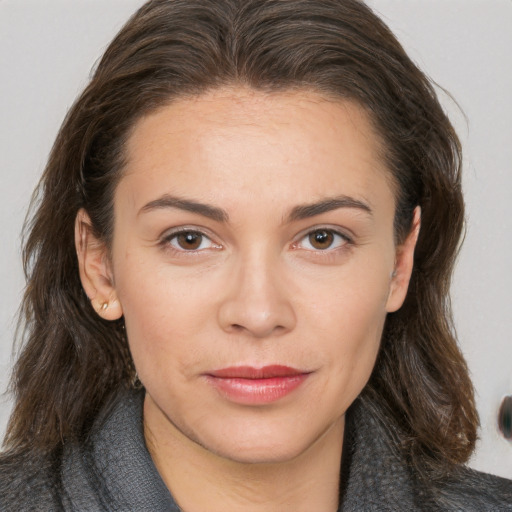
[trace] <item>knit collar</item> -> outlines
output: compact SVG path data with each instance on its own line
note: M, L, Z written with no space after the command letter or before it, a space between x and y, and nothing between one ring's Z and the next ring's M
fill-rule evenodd
M180 512L158 472L146 447L144 438L142 416L144 392L123 392L96 420L87 443L70 448L64 455L63 479L65 510L90 511L105 510L167 512Z
M63 472L64 500L74 510L123 510L180 512L178 508L156 469L145 444L142 419L144 392L123 393L108 411L97 420L87 444L70 448L65 456ZM363 402L356 400L347 413L341 475L340 504L338 512L383 512L387 511L402 512L415 510L409 476L405 465L393 448L389 435Z
M411 475L407 465L399 451L398 444L386 427L382 424L370 403L358 398L347 411L342 460L340 498L339 512L412 512L418 509L414 502L414 492Z

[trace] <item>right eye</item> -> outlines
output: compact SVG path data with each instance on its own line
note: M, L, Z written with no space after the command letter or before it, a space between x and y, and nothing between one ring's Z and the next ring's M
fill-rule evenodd
M182 231L176 232L169 235L165 238L165 242L171 246L175 250L188 252L195 251L199 251L212 248L219 248L219 246L213 243L209 237L199 231L189 230L184 230Z

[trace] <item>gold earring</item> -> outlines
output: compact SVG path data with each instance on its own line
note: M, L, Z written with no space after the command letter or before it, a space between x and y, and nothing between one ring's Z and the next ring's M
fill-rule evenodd
M108 301L101 303L101 310L104 311L109 307L109 303Z

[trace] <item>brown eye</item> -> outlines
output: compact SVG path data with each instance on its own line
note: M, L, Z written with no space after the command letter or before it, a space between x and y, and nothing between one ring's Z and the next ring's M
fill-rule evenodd
M317 230L310 233L308 237L309 238L309 242L314 249L321 250L329 249L332 245L335 239L335 235L332 231L324 230Z
M214 243L209 236L200 231L184 229L186 230L179 230L164 237L162 241L162 245L167 248L171 248L175 253L180 253L184 254L188 252L194 254L198 254L204 251L218 250L222 249L222 245Z
M174 236L175 243L180 248L184 250L196 250L200 248L202 244L204 238L202 234L197 232L183 232Z

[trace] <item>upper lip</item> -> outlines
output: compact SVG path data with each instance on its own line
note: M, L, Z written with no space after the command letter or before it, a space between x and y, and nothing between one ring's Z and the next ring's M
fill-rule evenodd
M292 367L281 365L270 365L259 368L248 366L239 366L229 367L209 372L208 375L219 378L229 378L252 379L263 379L281 377L290 377L299 375L309 373Z

